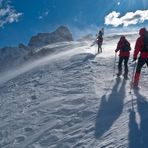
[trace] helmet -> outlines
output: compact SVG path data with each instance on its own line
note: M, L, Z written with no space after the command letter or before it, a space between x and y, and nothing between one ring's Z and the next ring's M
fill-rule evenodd
M142 35L143 36L146 31L146 28L141 28L139 31L139 35Z

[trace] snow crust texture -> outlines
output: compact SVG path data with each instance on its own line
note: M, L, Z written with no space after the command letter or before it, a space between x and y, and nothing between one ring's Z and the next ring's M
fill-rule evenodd
M140 82L141 88L140 90L130 90L130 83L133 67L131 61L129 64L129 80L124 80L122 77L117 79L113 75L114 55L114 51L116 47L117 40L111 41L107 44L108 40L105 40L103 47L103 53L96 55L96 46L90 47L91 42L87 41L53 44L53 48L57 51L51 55L35 60L20 67L12 70L0 75L0 148L147 148L148 142L148 93L147 72L147 68L143 68Z

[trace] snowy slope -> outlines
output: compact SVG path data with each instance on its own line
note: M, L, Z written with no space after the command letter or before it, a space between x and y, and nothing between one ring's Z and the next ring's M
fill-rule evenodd
M97 47L95 46L90 48L91 42L79 42L63 43L61 46L62 50L46 57L22 66L15 70L0 75L0 120L0 147L3 148L147 148L148 130L148 110L147 73L147 69L143 67L142 76L140 83L142 87L139 91L133 91L130 95L130 80L117 79L113 76L114 54L114 50L116 47L117 40L105 41L103 47L103 54L95 55ZM130 63L130 75L132 72L134 66ZM132 106L132 98L133 100L133 109ZM59 44L58 49L61 48Z

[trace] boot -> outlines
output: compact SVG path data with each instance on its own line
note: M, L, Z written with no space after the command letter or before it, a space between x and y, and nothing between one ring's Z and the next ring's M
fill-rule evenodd
M137 73L136 71L134 78L133 87L137 88L135 87L139 88L138 87L140 77L140 73Z
M123 77L124 75L124 79L128 79L128 74L126 73L124 73Z
M122 71L119 71L117 74L118 78L121 74L122 76Z

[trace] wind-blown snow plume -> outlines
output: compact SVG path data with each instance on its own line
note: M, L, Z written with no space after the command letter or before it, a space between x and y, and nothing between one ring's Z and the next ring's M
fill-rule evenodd
M120 25L127 26L136 24L140 23L144 23L143 22L148 20L148 10L138 10L135 12L129 12L125 14L126 15L120 17L121 14L118 12L114 11L108 14L105 18L105 24L107 25L111 25L116 27Z
M12 5L11 7L10 1L6 0L0 0L0 27L2 27L6 24L13 23L13 22L17 22L19 18L22 14L22 13L17 12L13 7Z

